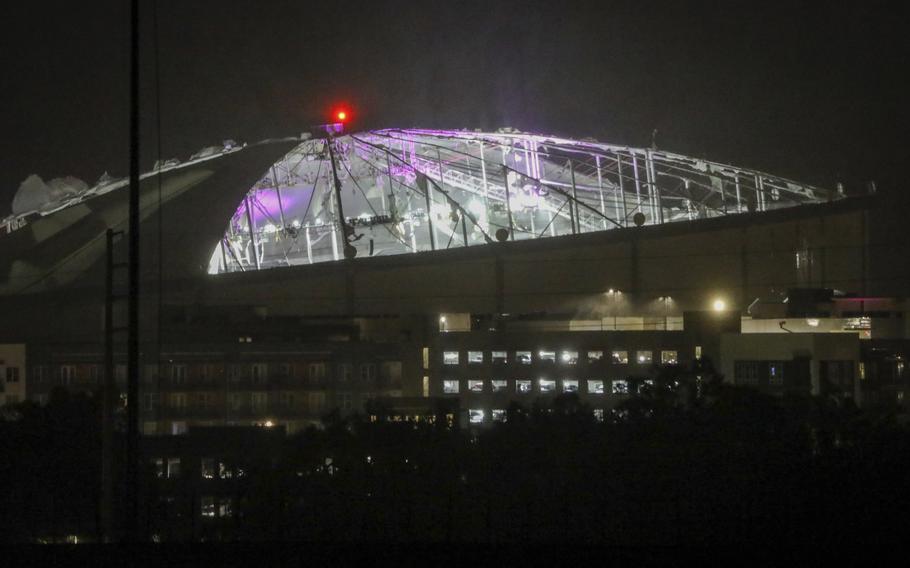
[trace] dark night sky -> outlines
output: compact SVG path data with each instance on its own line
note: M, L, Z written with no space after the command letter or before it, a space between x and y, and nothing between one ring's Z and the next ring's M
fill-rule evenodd
M600 3L484 1L480 2L262 2L158 0L162 155L181 157L229 137L241 141L298 133L321 121L332 102L346 99L357 112L358 128L394 126L473 128L506 126L632 145L648 145L652 128L659 128L658 147L759 169L830 187L838 178L854 184L875 178L883 190L896 187L908 147L907 76L910 21L898 3L850 2L722 2ZM3 144L0 174L0 214L4 214L19 183L32 172L47 178L71 174L93 183L105 169L118 176L127 174L128 13L126 0L93 0L89 2L6 4L1 8L0 61L4 78L0 120ZM144 105L146 166L150 166L157 146L151 2L144 2Z

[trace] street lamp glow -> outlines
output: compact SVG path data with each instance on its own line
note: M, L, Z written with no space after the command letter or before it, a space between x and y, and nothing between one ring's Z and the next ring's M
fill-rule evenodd
M724 300L718 298L713 301L712 307L714 311L720 312L725 310L726 308L726 304Z

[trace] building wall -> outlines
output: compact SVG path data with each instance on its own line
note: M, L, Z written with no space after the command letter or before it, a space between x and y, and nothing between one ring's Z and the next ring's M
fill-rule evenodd
M727 381L774 392L797 391L815 395L822 394L825 389L823 379L827 377L827 362L846 362L849 367L850 383L841 385L844 395L855 397L859 391L859 364L861 360L860 340L858 334L838 333L834 334L822 333L762 333L734 334L726 333L720 337L720 369ZM737 373L736 362L793 362L801 360L807 362L806 377L786 377L786 371L782 384L776 384L767 376L757 377L757 382L749 380Z

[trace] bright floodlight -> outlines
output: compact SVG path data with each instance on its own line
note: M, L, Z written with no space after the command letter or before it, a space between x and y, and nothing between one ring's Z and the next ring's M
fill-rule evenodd
M720 299L715 299L712 305L714 311L719 311L717 312L724 311L726 308L726 304L724 300Z

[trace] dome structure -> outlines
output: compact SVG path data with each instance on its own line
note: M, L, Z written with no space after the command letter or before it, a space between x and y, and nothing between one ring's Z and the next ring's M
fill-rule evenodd
M648 148L635 148L500 129L496 132L453 130L386 129L303 140L269 169L238 205L210 259L208 273L215 274L330 262L348 258L383 256L486 245L498 241L527 240L740 214L829 201L838 195L826 190L761 172Z

